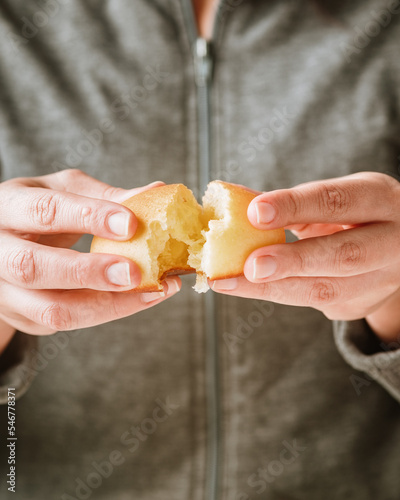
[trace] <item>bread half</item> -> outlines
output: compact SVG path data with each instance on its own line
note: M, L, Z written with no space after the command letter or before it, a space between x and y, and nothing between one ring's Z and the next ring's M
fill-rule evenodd
M256 195L240 186L220 181L213 181L208 185L207 190L203 198L203 211L207 226L202 230L203 241L199 251L195 248L195 255L190 255L189 262L197 271L197 280L194 289L199 292L206 292L209 288L207 279L224 279L243 275L243 270L246 259L256 249L264 246L285 242L285 233L283 229L279 229L266 231L257 229L248 220L247 211L249 204Z
M203 228L202 221L202 208L197 202L192 192L182 184L174 184L157 187L140 193L121 203L134 213L139 223L134 237L127 241L121 242L94 237L91 246L91 252L116 254L124 256L134 261L141 268L142 278L141 285L134 290L139 292L162 291L161 282L167 274L176 273L195 272L188 263L189 253L200 237Z
M142 282L134 291L141 292L162 291L161 281L169 274L197 273L197 279L194 288L199 293L209 290L207 279L220 279L241 276L247 256L258 247L285 242L285 234L283 229L265 231L254 228L249 221L247 215L248 205L256 195L239 186L220 181L214 181L209 184L203 199L203 208L198 204L192 192L183 184L175 184L158 187L142 192L122 203L135 213L139 225L134 237L125 242L118 242L97 237L92 238L91 252L117 254L132 259L142 271Z

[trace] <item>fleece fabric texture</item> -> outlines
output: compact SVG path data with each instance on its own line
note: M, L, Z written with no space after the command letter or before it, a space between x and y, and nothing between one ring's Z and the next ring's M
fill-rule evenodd
M396 500L400 493L399 455L400 431L400 350L386 351L363 321L333 323L317 310L217 295L211 312L208 299L191 291L192 278L184 278L184 290L155 309L96 327L37 339L19 332L1 358L1 400L5 404L8 386L17 390L17 493L6 491L6 404L0 408L1 464L0 498L24 500L67 499L120 500L208 500L210 440L206 330L213 312L218 325L218 379L216 384L219 408L218 499L321 500ZM182 0L92 0L48 1L5 0L0 3L0 165L2 181L19 176L40 176L73 167L114 186L137 187L156 180L185 183L200 197L198 158L199 138L193 56ZM366 170L398 175L400 140L400 4L392 1L223 0L216 17L213 44L214 67L211 97L212 179L222 179L265 191ZM76 248L88 252L90 237L84 237ZM80 314L94 314L84 303Z

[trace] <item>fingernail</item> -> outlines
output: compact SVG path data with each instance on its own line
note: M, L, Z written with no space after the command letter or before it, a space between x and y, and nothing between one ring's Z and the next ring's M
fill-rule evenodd
M130 268L129 263L122 262L118 263L109 266L106 272L108 280L113 284L123 286L131 286Z
M277 266L275 259L269 256L261 256L254 259L253 264L253 279L261 279L266 278L272 275L276 272Z
M144 293L141 294L141 301L144 303L149 303L157 300L163 297L165 297L165 293L163 290L162 292L158 292Z
M166 292L168 296L176 293L181 290L180 289L179 281L175 278L169 278L165 280L165 282L167 286L167 290Z
M109 216L107 222L108 222L108 226L111 232L118 236L128 236L130 217L124 213L119 212L113 214Z
M227 279L215 280L212 284L211 288L216 291L223 291L221 290L227 291L234 290L237 288L238 284L238 279L236 278L231 278Z
M255 205L256 214L257 218L257 223L269 223L275 218L276 214L275 208L270 204L266 202L257 202Z

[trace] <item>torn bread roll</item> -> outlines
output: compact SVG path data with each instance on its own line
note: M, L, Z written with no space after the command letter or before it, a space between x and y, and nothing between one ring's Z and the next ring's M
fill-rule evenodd
M254 228L249 221L247 215L248 205L256 195L239 186L220 181L213 181L208 186L203 199L203 208L198 204L192 192L182 184L165 185L142 192L123 202L136 216L138 223L137 230L133 238L125 242L120 242L94 237L90 251L96 253L118 254L131 259L138 265L142 273L142 282L134 291L141 292L162 291L161 281L169 274L197 273L197 279L194 288L199 293L209 290L207 279L221 279L242 276L246 259L252 251L263 246L285 242L285 234L283 229L265 231Z

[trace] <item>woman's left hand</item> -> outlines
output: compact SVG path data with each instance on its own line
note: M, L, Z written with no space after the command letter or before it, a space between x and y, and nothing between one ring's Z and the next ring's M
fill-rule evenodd
M292 231L300 240L292 243L274 245L257 249L247 259L244 270L245 277L211 282L213 290L231 295L272 301L283 304L312 307L321 311L330 319L351 320L366 318L374 332L384 341L392 341L400 332L400 183L389 175L370 172L363 172L339 178L306 183L292 188L263 193L256 197L248 207L248 218L255 227L266 230L283 227Z

